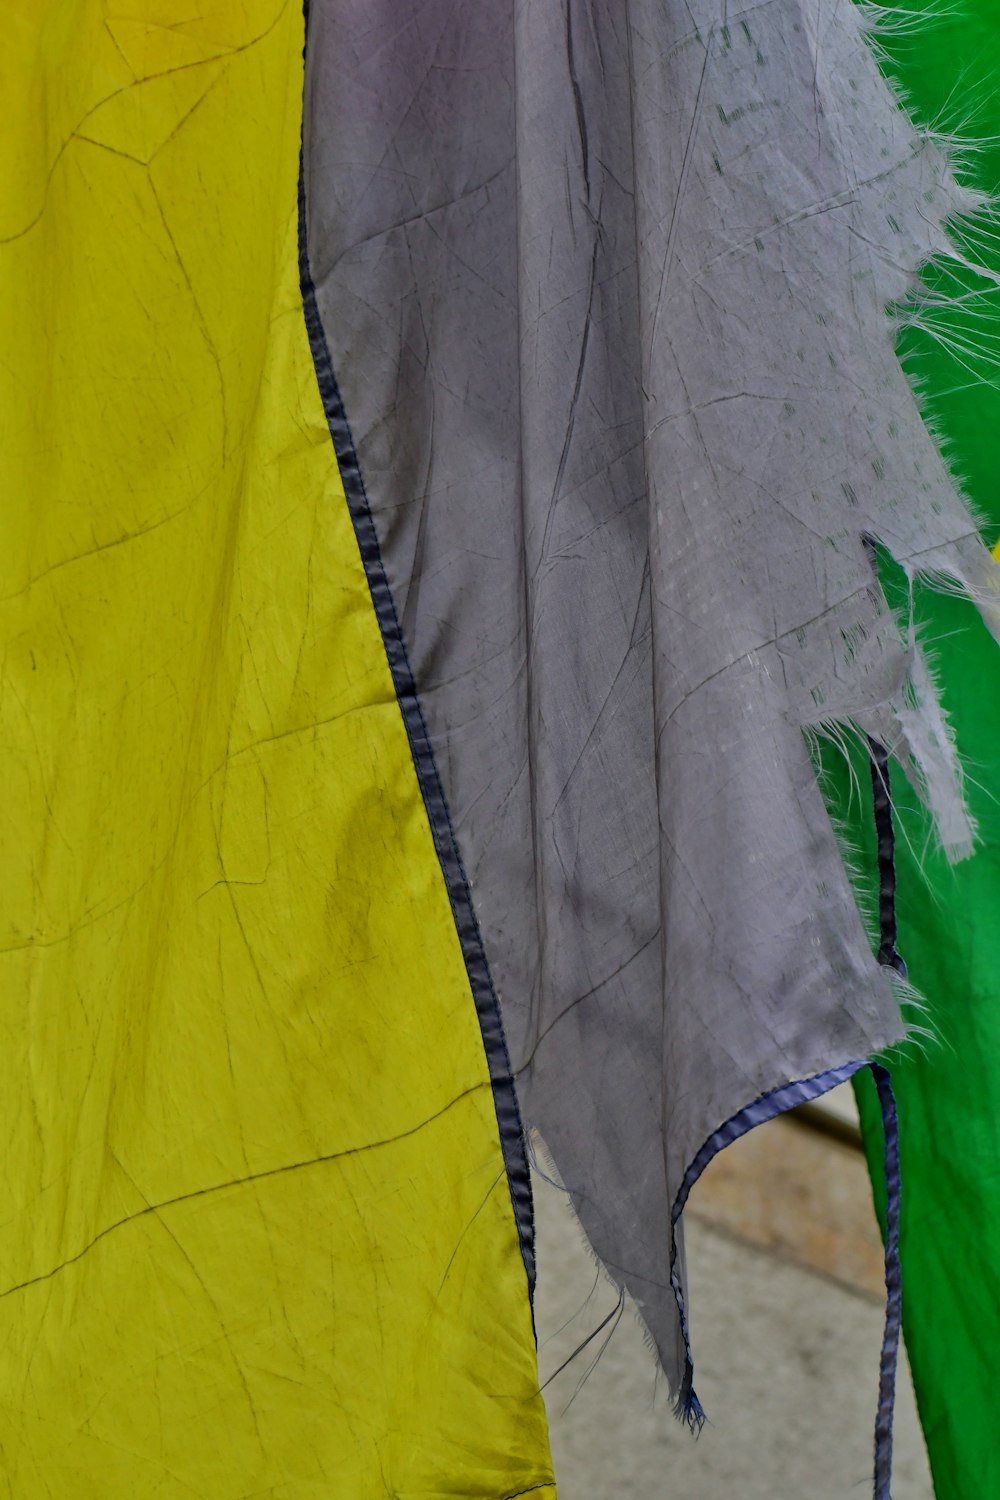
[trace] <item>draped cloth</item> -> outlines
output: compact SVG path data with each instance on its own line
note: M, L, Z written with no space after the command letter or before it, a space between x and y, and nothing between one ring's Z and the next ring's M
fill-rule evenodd
M769 0L736 13L719 0L499 0L314 0L306 16L288 2L54 1L14 7L4 68L2 494L3 1030L0 1440L9 1495L553 1496L530 1306L535 1272L526 1130L542 1139L601 1263L633 1300L684 1414L696 1421L681 1212L700 1170L734 1134L847 1077L906 1031L896 981L875 959L816 776L817 736L861 733L889 746L920 792L945 852L964 856L973 842L954 749L917 636L901 628L871 567L873 541L912 579L923 573L990 606L995 569L918 409L885 316L929 258L948 252L944 221L975 206L934 136L918 131L879 72L862 13L846 0Z
M989 591L993 568L926 428L896 357L886 306L905 297L917 267L945 247L944 218L970 206L936 141L919 135L882 78L853 4L769 3L733 16L717 3L461 6L440 0L411 9L340 0L312 6L307 54L304 171L309 271L370 513L467 872L528 1122L540 1131L600 1259L633 1298L683 1403L690 1392L677 1209L692 1163L716 1130L762 1096L870 1056L904 1031L890 980L875 965L813 772L808 732L839 724L866 728L890 744L923 788L953 854L971 846L952 752L915 642L903 638L871 572L872 537L905 566Z

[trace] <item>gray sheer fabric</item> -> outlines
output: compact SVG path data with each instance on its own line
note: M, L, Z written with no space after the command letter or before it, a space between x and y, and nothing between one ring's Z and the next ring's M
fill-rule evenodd
M724 0L424 0L314 0L309 21L304 158L310 263L330 349L502 1006L524 1114L543 1135L597 1255L635 1299L675 1389L683 1385L683 1345L671 1277L671 1209L690 1163L716 1127L763 1093L880 1050L904 1029L891 985L872 960L811 766L804 728L848 720L890 742L926 784L945 839L960 853L969 840L950 748L932 702L915 703L905 681L912 656L875 586L864 538L879 537L907 568L928 567L979 588L989 566L896 363L886 306L906 293L915 267L942 247L944 217L966 206L934 144L919 138L881 78L850 0L774 0L736 10Z

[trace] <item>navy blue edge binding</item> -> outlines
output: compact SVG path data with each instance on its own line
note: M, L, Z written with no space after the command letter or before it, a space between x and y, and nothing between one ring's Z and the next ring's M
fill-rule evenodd
M884 1165L886 1184L885 1280L887 1293L885 1326L880 1357L879 1391L875 1436L875 1500L891 1500L891 1480L895 1386L901 1326L902 1298L902 1272L900 1254L900 1218L901 1184L898 1119L889 1071L882 1064L872 1063L871 1068L881 1106L884 1134Z
M406 648L348 420L337 383L309 266L303 144L300 154L298 190L298 242L300 287L306 326L318 384L351 517L437 853L446 886L480 1024L518 1236L532 1304L535 1284L534 1211L525 1137L500 1009L459 848ZM309 0L303 6L306 42L308 47Z
M866 1065L865 1061L852 1061L803 1080L794 1081L777 1087L741 1109L710 1135L687 1169L671 1213L670 1279L678 1309L685 1352L685 1367L675 1405L675 1413L694 1430L700 1431L707 1418L693 1387L693 1363L684 1293L677 1267L676 1228L692 1188L714 1157L723 1149L756 1127L797 1106L811 1101L848 1079Z
M899 1246L901 1186L898 1119L888 1068L877 1062L853 1061L803 1080L781 1085L740 1110L709 1136L687 1169L671 1213L670 1279L678 1308L685 1353L685 1367L675 1406L676 1414L694 1430L699 1432L707 1418L693 1387L693 1365L687 1312L677 1262L676 1227L694 1185L717 1153L755 1127L798 1105L811 1101L869 1066L876 1086L883 1120L886 1191L885 1271L886 1313L880 1360L874 1459L874 1500L890 1500L895 1382L901 1326L902 1278ZM905 964L896 950L894 838L887 750L875 740L869 741L879 880L879 947L876 961L905 977Z

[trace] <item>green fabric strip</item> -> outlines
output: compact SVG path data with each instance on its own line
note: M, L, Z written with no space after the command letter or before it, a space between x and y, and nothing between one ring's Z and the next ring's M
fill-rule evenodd
M911 613L933 666L966 770L968 802L981 836L975 856L951 867L935 844L928 813L899 773L894 777L899 950L928 1011L908 1018L933 1032L933 1039L915 1038L891 1056L901 1132L904 1327L938 1500L975 1500L1000 1493L1000 1448L996 1433L996 1352L1000 1342L1000 974L1000 657L971 604L918 589L910 601L902 578L882 568L883 580L905 617ZM968 497L986 521L991 545L1000 530L1000 385L1000 280L1000 239L986 212L961 233L964 248L988 272L930 268L923 285L944 300L900 336L900 352L925 394L925 410ZM890 11L898 34L886 41L886 70L902 88L917 120L926 127L985 143L961 157L961 176L973 187L993 196L1000 184L1000 14L994 0L968 0L942 17L920 1ZM832 810L844 824L869 893L875 888L876 853L865 755L859 750L852 781L826 754ZM881 1118L871 1079L864 1073L854 1081L880 1216L885 1202ZM920 19L914 29L900 22L903 14Z

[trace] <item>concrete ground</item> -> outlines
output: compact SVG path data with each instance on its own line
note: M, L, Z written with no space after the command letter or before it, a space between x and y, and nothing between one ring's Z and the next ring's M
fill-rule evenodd
M784 1119L760 1128L721 1156L695 1189L685 1221L697 1390L710 1420L697 1441L677 1422L632 1311L590 1343L545 1389L560 1500L845 1500L872 1494L872 1448L883 1312L879 1282L881 1253L861 1154ZM537 1315L542 1377L544 1382L615 1306L616 1295L595 1267L561 1191L536 1180L538 1239ZM898 1375L893 1500L934 1500L904 1354Z

